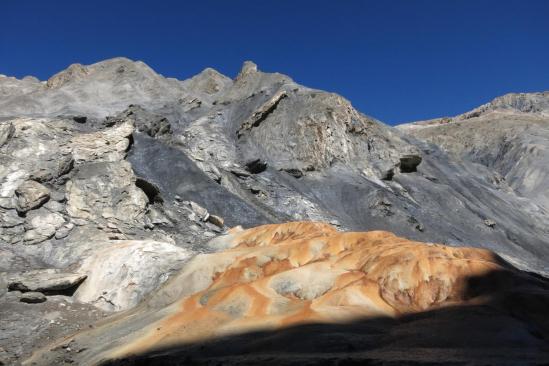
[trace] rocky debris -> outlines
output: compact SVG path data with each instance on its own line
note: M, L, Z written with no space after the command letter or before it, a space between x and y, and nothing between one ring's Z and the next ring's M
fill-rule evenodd
M23 292L39 292L44 293L61 292L75 288L86 279L86 275L76 273L62 272L61 270L53 269L42 269L24 272L14 275L10 275L8 279L8 288L12 291L16 290Z
M55 238L59 240L67 237L75 226L74 223L70 222L68 223L67 223L57 230L55 234Z
M490 219L485 219L483 222L487 227L494 228L496 224L496 222Z
M71 153L59 156L58 160L56 162L52 162L49 166L42 167L35 170L31 172L30 177L32 179L39 182L46 182L51 181L64 175L69 173L73 169L74 165L74 160Z
M549 158L549 133L546 127L549 116L549 92L531 93L509 94L496 98L491 102L466 113L451 118L422 121L399 126L401 130L419 139L438 145L456 159L462 161L470 161L487 167L493 175L486 178L498 188L531 200L545 209L549 208L549 186L545 167Z
M23 183L15 190L15 194L17 198L17 210L22 213L25 213L30 210L38 208L50 198L50 190L46 187L39 183L35 181L30 180Z
M130 309L138 304L147 294L156 289L168 279L172 273L181 267L192 255L189 251L171 244L148 240L144 241L124 241L112 242L98 250L94 251L91 256L85 258L77 269L78 273L87 274L87 279L78 288L74 294L74 298L78 301L92 304L105 311L118 311Z
M400 171L403 173L409 173L416 172L418 167L422 160L422 157L418 155L405 155L400 158Z
M147 217L153 225L157 225L172 226L172 223L170 219L164 214L160 208L157 208L151 205L148 209L147 213Z
M46 302L47 298L43 293L39 292L25 292L19 297L19 301L22 302L32 304Z
M289 344L316 339L320 336L344 337L347 347L333 349L332 357L339 359L349 353L348 343L362 334L377 338L383 333L384 347L361 338L353 343L353 351L376 349L389 354L401 345L402 334L410 331L406 324L419 318L424 327L434 326L431 321L454 325L443 341L445 350L460 349L471 342L471 326L456 319L486 319L475 324L475 339L485 339L484 345L514 346L502 329L520 331L523 346L540 357L546 354L538 347L540 340L549 330L546 325L547 281L517 271L492 252L470 248L456 248L410 241L382 231L366 232L339 232L329 225L310 222L298 222L278 225L267 225L247 230L235 229L227 235L216 238L211 245L224 250L218 253L198 255L189 262L142 306L120 316L115 321L84 330L61 342L73 341L84 349L75 360L85 365L107 360L127 360L130 355L140 362L160 365L176 359L180 361L186 346L198 341L199 357L261 353L263 349L256 344L274 344L287 328L297 332L300 324L318 324L307 333L278 344L281 354L285 353ZM420 352L422 362L432 361L433 354L424 352L424 344L443 344L427 335L425 328L413 334L414 343L407 347L407 352ZM44 365L55 356L54 344L36 353L29 361ZM233 334L239 334L232 344L237 350L211 347L213 353L203 354L212 342L226 342ZM374 323L380 319L410 319L405 322ZM497 330L485 320L490 316L499 320ZM320 351L315 341L316 350L306 353L309 360ZM538 333L534 335L525 330L535 325ZM390 331L377 330L372 336L373 324ZM278 353L269 352L270 357L280 362ZM243 339L254 339L249 348ZM476 355L465 356L467 360L477 360ZM525 308L517 307L518 304L530 304Z

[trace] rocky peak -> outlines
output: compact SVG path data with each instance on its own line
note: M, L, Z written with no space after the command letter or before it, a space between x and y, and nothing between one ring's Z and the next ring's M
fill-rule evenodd
M257 65L254 62L250 61L245 61L242 66L240 71L235 80L237 81L245 78L250 75L257 73L258 71Z
M194 76L189 79L182 82L188 90L194 93L204 93L208 95L213 95L218 93L222 91L228 87L232 85L233 81L231 79L212 68L206 68L198 74Z
M257 66L254 62L248 60L243 63L240 73L240 75L244 75L258 71L258 67Z
M62 71L48 79L46 84L48 88L52 89L54 88L58 88L72 81L81 79L88 75L89 71L87 67L77 63L76 63L69 66L66 70Z

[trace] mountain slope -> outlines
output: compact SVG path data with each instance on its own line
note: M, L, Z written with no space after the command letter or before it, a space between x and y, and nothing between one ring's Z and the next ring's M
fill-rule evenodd
M247 61L233 80L209 68L185 81L162 77L144 64L119 57L92 65L73 65L44 82L29 77L22 80L0 76L0 306L9 336L1 340L9 361L20 357L22 347L28 350L49 337L67 333L66 312L50 313L53 301L75 301L107 312L129 310L148 298L195 255L218 250L207 243L236 225L247 227L292 221L326 221L344 231L384 230L412 240L490 249L519 269L548 275L549 239L545 170L545 93L525 102L523 97L481 108L477 116L423 127L392 128L354 109L350 102L338 95L301 86L284 74L263 72ZM44 303L29 305L24 315L12 311L26 295L7 288L26 281L28 270L40 270L51 285L61 272L69 278L87 276L83 283L65 293L48 293ZM456 130L431 140L419 133L442 128ZM497 133L490 131L488 116L506 116ZM47 321L44 311L63 325L60 331ZM78 318L82 324L96 320L91 312ZM26 326L29 321L38 322L29 338ZM484 126L472 134L470 125ZM497 135L513 142L508 147Z
M525 94L509 94L495 99L491 102L459 116L398 126L400 129L417 137L436 144L457 158L470 160L488 167L501 175L498 179L506 184L518 195L529 199L547 209L549 208L549 179L546 167L549 157L549 92Z

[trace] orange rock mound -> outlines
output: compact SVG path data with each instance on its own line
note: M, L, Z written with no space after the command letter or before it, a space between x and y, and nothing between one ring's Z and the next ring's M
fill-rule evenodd
M197 255L171 280L140 306L49 346L28 360L28 364L47 365L67 355L67 348L74 349L71 360L80 365L163 365L200 364L294 364L298 360L319 362L329 356L335 359L409 361L437 363L482 360L488 364L511 360L530 360L533 364L549 355L544 337L549 337L549 319L545 316L549 302L549 286L547 281L516 270L492 252L473 248L457 248L411 241L383 231L363 232L340 232L325 223L294 222L244 230L237 228L211 242L210 246L219 252Z
M130 353L139 353L145 349L187 342L239 332L275 328L310 322L335 322L371 316L395 316L468 301L467 280L501 268L501 259L489 251L471 248L456 248L435 244L425 244L404 239L384 231L362 232L339 232L326 223L296 222L277 225L267 225L243 231L234 230L227 236L218 238L212 245L229 248L221 252L196 257L169 286L189 286L190 282L205 278L204 288L178 301L162 319L151 324L148 331L115 353L117 357Z

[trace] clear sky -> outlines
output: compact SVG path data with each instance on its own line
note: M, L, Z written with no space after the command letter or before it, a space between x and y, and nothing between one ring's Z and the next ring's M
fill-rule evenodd
M549 90L549 1L463 0L306 1L292 0L263 1L259 0L131 1L4 0L0 4L0 73L20 77L31 74L44 79L76 62L87 64L117 56L142 60L163 75L184 79L209 66L231 77L235 76L244 60L254 60L263 71L277 71L288 75L301 84L338 93L346 97L360 110L390 124L462 113L505 93Z

